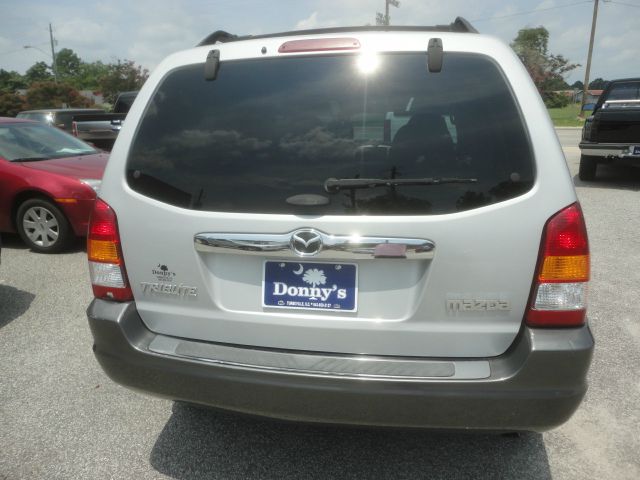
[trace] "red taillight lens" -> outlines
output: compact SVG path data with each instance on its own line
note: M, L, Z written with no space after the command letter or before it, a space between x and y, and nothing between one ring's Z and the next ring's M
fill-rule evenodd
M89 230L89 234L94 238L102 240L117 241L119 243L117 227L117 220L115 214L109 205L100 199L97 199L95 203L90 222Z
M87 243L87 248L91 280L95 297L120 301L126 301L134 299L127 279L121 247L116 216L112 208L101 199L97 199L90 219Z
M531 301L525 317L528 325L534 327L573 327L585 324L587 284L589 277L589 248L585 222L579 204L575 203L562 210L549 219L544 229L536 274L532 290Z
M589 253L587 234L582 212L578 203L575 203L556 214L548 221L545 230L545 235L543 245L545 255L560 256L588 255Z

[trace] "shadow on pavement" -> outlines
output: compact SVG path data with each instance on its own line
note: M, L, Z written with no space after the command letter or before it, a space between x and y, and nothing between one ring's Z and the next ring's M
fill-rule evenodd
M353 428L286 423L198 408L176 403L172 415L154 445L150 460L152 466L161 473L180 480L207 478L220 479L277 479L288 478L341 479L422 478L473 479L492 478L551 479L544 443L540 434L528 433L516 438L483 434L445 433L413 430Z
M18 234L2 233L2 248L21 250L29 250ZM86 239L82 237L78 237L73 240L68 248L58 254L75 253L83 251L86 252ZM40 252L31 252L35 254L41 254ZM50 253L45 255L51 255Z
M2 233L1 238L2 236L2 248L26 250L28 248L17 234Z
M628 190L635 191L640 191L640 168L624 165L614 164L602 164L598 165L597 170L596 177L594 181L585 182L579 179L577 175L573 176L574 185L578 187L608 189Z
M0 284L0 329L12 321L20 316L27 311L36 295L23 291L7 285Z

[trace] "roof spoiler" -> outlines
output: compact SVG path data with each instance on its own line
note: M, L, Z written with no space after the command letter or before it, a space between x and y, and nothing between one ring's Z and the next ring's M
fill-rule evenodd
M224 43L230 41L237 40L239 37L222 30L217 30L208 36L200 42L197 46L212 45L216 43Z
M456 31L463 33L475 33L475 34L479 33L477 29L475 29L469 21L462 17L458 16L451 25L452 29L454 27L460 29Z
M261 39L285 36L323 34L357 32L379 32L383 31L396 32L439 32L470 33L475 34L480 33L467 20L462 17L456 17L454 21L448 25L422 26L377 26L343 27L291 31L262 35L254 35L240 36L231 34L225 31L219 30L214 32L201 41L197 46L204 46L250 39Z

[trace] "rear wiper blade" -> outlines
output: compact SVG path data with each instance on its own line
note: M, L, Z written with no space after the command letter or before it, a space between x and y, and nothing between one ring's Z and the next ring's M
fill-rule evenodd
M396 186L413 186L436 185L456 183L477 183L477 178L441 177L443 178L417 178L395 179L369 178L351 178L343 179L329 178L324 181L324 189L330 193L334 193L344 189L350 190L353 189L361 189L378 187L383 186L389 187Z

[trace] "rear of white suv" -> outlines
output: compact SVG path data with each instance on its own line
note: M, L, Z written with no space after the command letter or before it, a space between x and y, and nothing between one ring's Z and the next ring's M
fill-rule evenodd
M138 96L112 152L90 228L87 250L96 298L88 310L96 356L107 373L123 385L179 400L288 419L339 423L509 430L545 430L568 420L583 396L594 342L585 321L589 258L586 230L565 161L543 105L524 68L510 49L495 39L474 33L463 20L446 27L333 29L242 38L217 33L197 48L172 55L157 68Z

